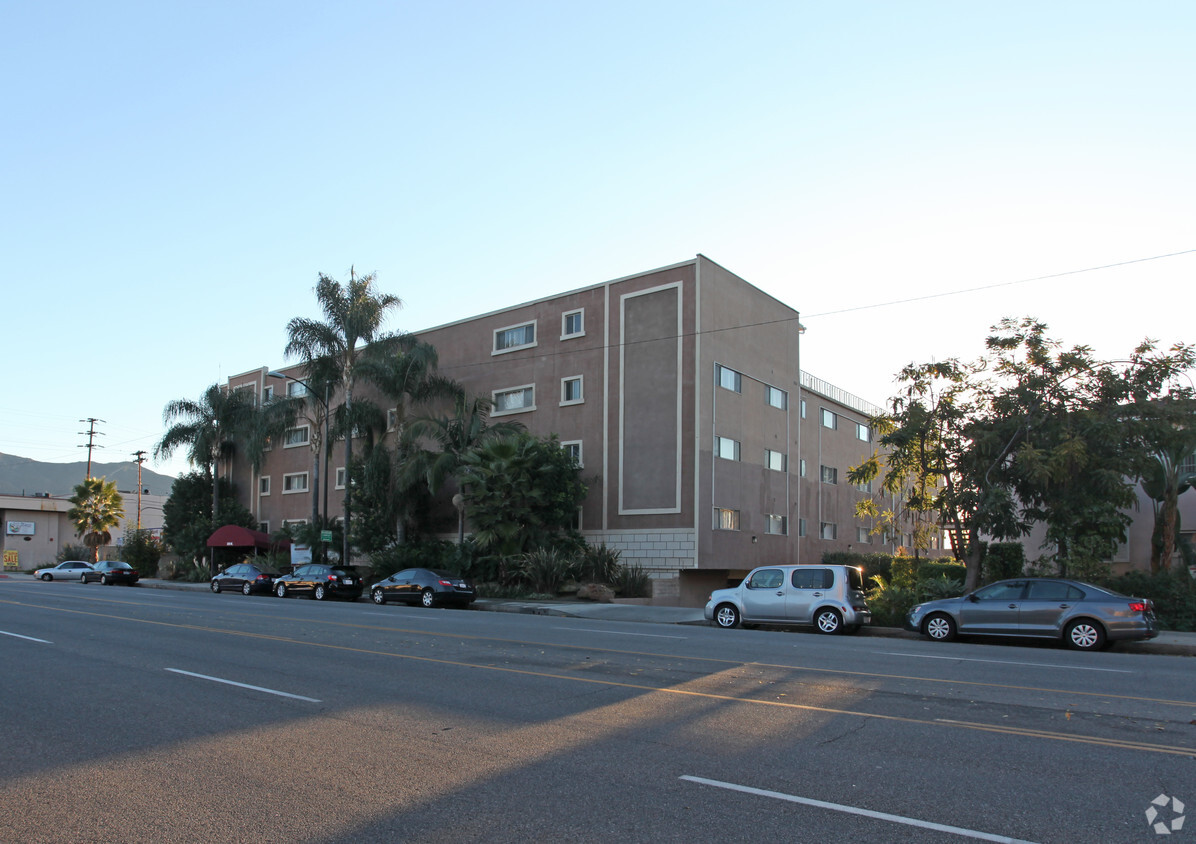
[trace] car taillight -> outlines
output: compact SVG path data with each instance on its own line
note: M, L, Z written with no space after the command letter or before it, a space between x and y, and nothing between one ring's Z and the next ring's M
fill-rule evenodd
M1130 602L1129 607L1132 612L1146 612L1148 608L1148 604L1146 602L1134 601L1135 602Z
M438 581L439 584L443 586L453 586L453 583L451 581L443 580L443 579Z

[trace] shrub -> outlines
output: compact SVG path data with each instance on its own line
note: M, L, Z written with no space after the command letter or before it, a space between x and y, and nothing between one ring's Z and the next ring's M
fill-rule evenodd
M373 577L379 580L405 568L422 568L447 571L465 576L473 576L472 568L473 562L472 546L468 543L460 547L450 541L430 540L396 545L368 554Z
M555 595L563 582L574 576L577 569L577 560L554 548L546 548L542 547L522 555L516 558L516 571L519 578L530 585L536 592Z
M1155 574L1138 571L1131 572L1117 577L1108 577L1096 583L1126 595L1148 599L1153 602L1160 626L1164 629L1176 631L1196 631L1196 581L1182 569L1177 572L1162 572Z
M871 578L875 585L867 594L868 605L872 615L872 624L884 627L901 627L909 611L917 602L917 594L913 587L899 586L886 581L883 576L876 575Z
M1022 576L1026 562L1023 544L1014 542L1003 542L1001 543L990 543L987 547L982 566L983 581L987 583Z
M651 577L637 564L629 566L620 566L617 576L613 584L621 597L630 598L648 598L652 596Z
M137 570L142 577L153 577L157 575L158 565L164 550L161 538L146 530L126 529L124 536L124 541L120 551L121 559Z
M91 549L81 545L66 544L60 547L58 554L56 556L56 562L61 563L69 560L88 561L92 560L92 553Z
M581 554L578 577L582 579L604 584L615 584L620 574L622 567L619 561L621 555L619 551L612 550L603 544L596 546L586 546Z

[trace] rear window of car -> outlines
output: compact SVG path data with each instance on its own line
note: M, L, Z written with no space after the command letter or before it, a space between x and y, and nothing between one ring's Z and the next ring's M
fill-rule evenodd
M1051 581L1044 582L1030 582L1028 591L1027 600L1058 601L1075 601L1084 599L1085 594L1082 590L1067 583Z

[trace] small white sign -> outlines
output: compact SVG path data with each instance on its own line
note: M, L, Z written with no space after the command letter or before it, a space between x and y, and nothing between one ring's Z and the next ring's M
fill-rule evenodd
M36 523L24 521L8 521L6 531L7 535L31 536L36 535Z

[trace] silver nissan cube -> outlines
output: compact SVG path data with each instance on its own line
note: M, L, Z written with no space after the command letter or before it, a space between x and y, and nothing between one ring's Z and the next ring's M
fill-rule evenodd
M719 627L729 629L742 624L811 625L820 633L833 634L857 631L872 620L865 600L863 572L859 567L839 565L777 565L753 569L738 587L713 591L705 607L704 617Z

